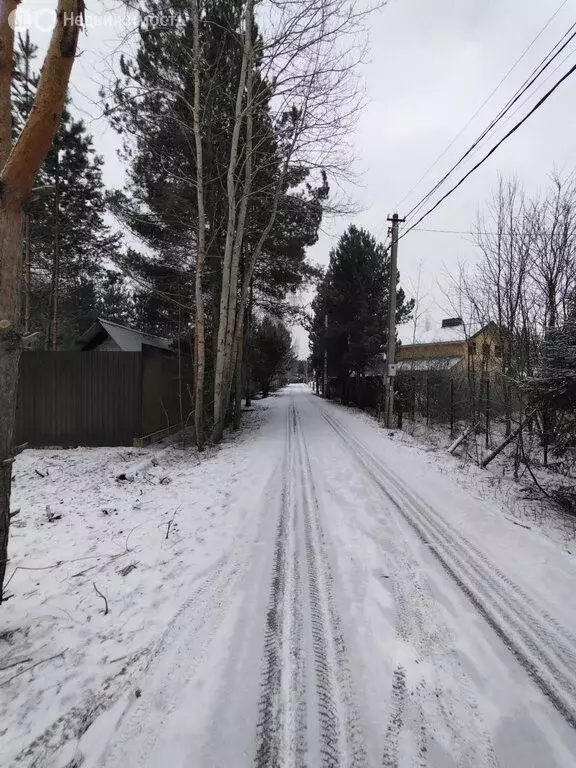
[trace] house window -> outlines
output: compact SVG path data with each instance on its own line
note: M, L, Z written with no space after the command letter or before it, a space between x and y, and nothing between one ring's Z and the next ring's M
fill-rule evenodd
M476 355L476 344L473 342L469 342L468 347L468 354L471 358L472 357Z
M495 351L494 353L496 358L502 358L503 354L503 349L502 345L495 345Z
M490 344L488 343L484 343L482 347L482 356L485 360L489 358L490 354Z

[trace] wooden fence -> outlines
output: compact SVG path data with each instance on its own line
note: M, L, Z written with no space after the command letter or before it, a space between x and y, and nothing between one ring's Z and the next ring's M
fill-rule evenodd
M140 353L113 352L96 354L71 352L26 352L21 356L16 427L16 443L27 442L30 446L111 445L130 445L141 430L142 396L141 379L142 357Z

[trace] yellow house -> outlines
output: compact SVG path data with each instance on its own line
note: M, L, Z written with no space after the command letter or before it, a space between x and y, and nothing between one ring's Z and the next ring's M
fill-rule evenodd
M502 353L501 336L495 323L489 323L472 331L467 328L462 318L447 318L442 321L440 328L431 329L418 335L414 343L405 343L398 346L396 351L397 369L398 373L412 372L416 373L437 372L448 372L452 375L473 375L479 378L485 378L502 367Z

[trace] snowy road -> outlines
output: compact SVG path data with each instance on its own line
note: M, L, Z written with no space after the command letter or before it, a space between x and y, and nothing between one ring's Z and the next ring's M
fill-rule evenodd
M139 684L139 696L122 700L91 727L83 746L84 766L158 768L381 766L447 768L451 766L567 767L576 765L576 568L573 558L537 534L518 528L466 492L417 452L391 438L366 417L318 399L306 387L291 387L273 399L268 420L250 443L253 460L237 498L230 498L230 515L236 504L243 509L242 527L234 526L221 557L191 585L187 602L173 620Z

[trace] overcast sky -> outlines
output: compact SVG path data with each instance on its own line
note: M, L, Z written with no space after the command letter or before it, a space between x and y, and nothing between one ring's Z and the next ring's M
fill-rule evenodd
M404 202L407 193L466 123L561 4L561 0L392 0L371 21L371 61L363 68L370 103L361 117L355 141L362 184L353 193L362 211L352 220L382 238L386 237L386 215L397 209L402 216L439 178L469 145L576 18L576 0L568 0L528 54L442 160ZM498 174L516 175L530 193L546 185L547 175L555 168L566 173L576 167L576 79L575 75L477 172L421 226L429 229L469 230L496 183ZM97 91L104 77L109 76L126 30L121 24L104 27L94 23L80 39L81 54L72 75L72 94L75 104L82 109L98 150L105 158L105 181L109 187L123 186L124 172L115 155L119 141L100 116ZM399 266L402 284L409 295L417 279L418 263L422 263L422 287L430 293L431 319L437 323L448 307L437 284L458 262L474 260L474 248L470 237L428 232L413 232L399 243ZM330 249L350 220L331 221L310 255L325 266ZM102 18L113 14L120 23L121 13L112 4L88 0L88 12ZM54 0L23 0L23 6L32 12L51 6ZM548 82L548 87L576 61L571 55ZM308 354L305 333L296 331L301 356ZM32 29L34 40L43 46L48 36ZM501 135L512 126L514 120L504 125ZM576 51L575 44L565 50Z

